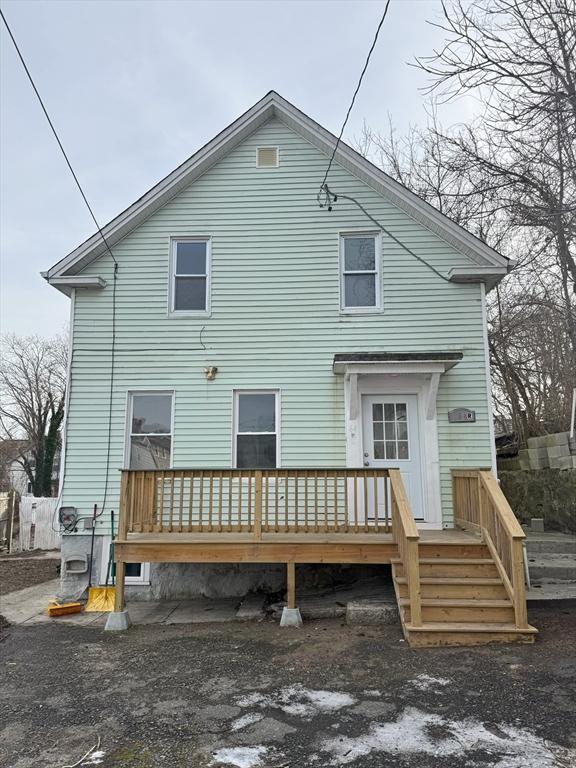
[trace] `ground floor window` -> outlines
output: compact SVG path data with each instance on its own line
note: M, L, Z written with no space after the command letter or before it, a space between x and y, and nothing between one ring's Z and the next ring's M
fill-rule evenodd
M131 392L129 394L127 428L126 466L130 469L142 470L167 469L171 467L173 410L173 392Z
M234 415L234 440L235 466L239 468L266 469L277 467L278 458L279 421L278 392L273 390L244 391L240 390L235 392Z

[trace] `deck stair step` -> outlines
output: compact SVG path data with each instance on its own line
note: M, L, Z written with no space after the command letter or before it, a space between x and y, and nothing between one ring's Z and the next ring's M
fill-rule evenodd
M493 564L493 560L490 558L461 558L433 557L428 558L419 558L419 564L429 564L470 565ZM398 558L392 558L391 561L392 564L402 565L402 561Z
M429 577L453 577L464 578L468 580L475 577L495 577L499 575L495 564L491 558L419 558L419 565L420 576L424 578ZM397 563L396 568L399 577L405 574L401 563Z
M506 599L483 600L477 599L447 599L439 598L425 599L421 601L422 606L455 607L504 607L502 608L512 607L511 601ZM398 601L400 606L409 606L410 602L408 598L402 598Z
M514 610L512 602L507 599L477 599L471 598L465 599L423 598L421 604L422 620L426 623L453 623L458 622L471 623L514 622ZM411 623L410 602L408 598L400 598L398 603L403 613L403 617L407 625Z
M519 630L513 623L484 623L480 625L473 623L468 623L456 622L452 623L436 622L438 623L427 622L419 626L407 625L407 629L412 632L444 632L448 631L453 632L500 632L530 634L536 634L537 630L530 626Z
M409 638L411 647L425 647L461 645L482 645L488 643L533 643L537 630L530 626L520 629L512 623L491 622L475 623L453 622L426 622L419 626L416 626L406 623L403 628Z
M461 577L422 577L420 580L421 585L426 584L457 585L501 585L502 583L501 578L467 578L465 579ZM406 584L407 582L406 577L400 576L395 580L400 584Z

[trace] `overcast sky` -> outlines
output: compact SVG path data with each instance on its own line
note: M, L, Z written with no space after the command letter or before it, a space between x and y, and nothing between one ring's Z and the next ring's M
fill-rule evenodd
M111 219L273 88L337 135L384 6L380 0L244 0L197 2L190 0L47 0L4 0L2 7L100 224ZM60 332L68 322L68 299L45 283L39 275L93 233L93 225L2 25L0 32L1 96L1 298L1 332L50 334ZM385 127L388 111L400 130L425 119L425 74L407 64L416 55L425 55L441 44L443 34L425 22L440 18L440 0L393 0L345 134L345 140L358 136L364 119L373 127ZM445 123L466 117L460 110L474 107L462 102L443 111Z

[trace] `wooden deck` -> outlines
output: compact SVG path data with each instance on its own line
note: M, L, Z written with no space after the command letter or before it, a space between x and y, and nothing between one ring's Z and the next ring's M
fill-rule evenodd
M369 469L209 470L123 471L119 528L115 549L117 568L116 610L123 610L125 562L246 563L286 563L287 575L287 605L295 607L296 565L306 563L391 564L404 635L413 646L475 644L487 642L532 642L536 630L527 623L523 570L522 531L493 476L484 470L458 470L453 473L454 505L457 528L435 531L417 529L399 471Z

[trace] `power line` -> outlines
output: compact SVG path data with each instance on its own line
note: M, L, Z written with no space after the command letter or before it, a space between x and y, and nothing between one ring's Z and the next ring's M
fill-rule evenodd
M26 74L34 91L55 138L87 208L98 231L115 265L118 264L116 260L91 207L60 139L30 72L5 16L1 8L0 14Z
M350 196L334 192L329 188L327 184L323 184L323 189L327 202L321 204L321 208L328 204L328 209L331 210L331 205L339 199L343 199L348 200L355 204L367 217L371 221L389 236L393 241L407 252L418 261L427 267L439 277L446 282L451 282L448 278L423 258L419 256L394 235L375 218L374 218L360 202L354 198Z
M384 11L377 28L372 44L368 53L354 93L340 132L338 137L322 182L320 186L319 194L324 190L331 167L348 120L355 102L356 97L359 91L370 61L371 56L376 45L380 31L386 17L391 0L387 0Z
M1 8L0 15L9 35L26 74L37 98L69 169L100 236L113 262L112 310L111 327L111 352L110 375L108 420L107 431L106 473L102 506L99 517L104 511L108 493L111 450L112 414L112 402L114 386L115 368L116 322L116 295L118 268L118 263L89 203L85 193L75 172L48 112L5 16Z

